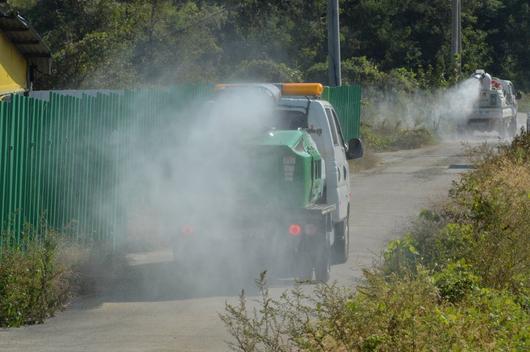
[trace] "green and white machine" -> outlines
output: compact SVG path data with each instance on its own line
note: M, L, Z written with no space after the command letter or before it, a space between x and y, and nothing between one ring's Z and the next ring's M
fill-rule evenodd
M256 143L256 147L262 155L260 162L256 164L255 177L260 179L262 186L267 189L267 193L273 199L265 199L270 203L286 208L304 208L319 202L322 198L325 181L325 165L310 135L302 130L271 130L265 134L264 138Z

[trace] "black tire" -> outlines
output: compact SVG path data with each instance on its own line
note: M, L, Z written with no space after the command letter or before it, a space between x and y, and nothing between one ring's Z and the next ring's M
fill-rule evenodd
M324 283L328 282L330 278L331 264L331 249L328 241L327 244L322 250L316 259L315 268L315 280Z
M469 136L469 128L467 124L463 125L458 125L457 128L457 137L460 139L467 139Z
M301 282L305 282L312 281L313 277L313 264L311 259L309 253L299 253L299 257L297 258L296 265L296 280Z
M502 139L506 139L510 137L509 135L510 133L510 122L506 122L505 120L500 120L502 121L497 122L497 130L500 138Z
M334 230L335 228L335 241L333 247L333 264L342 264L347 262L349 255L350 236L349 231L349 210L348 215L343 221L336 224Z

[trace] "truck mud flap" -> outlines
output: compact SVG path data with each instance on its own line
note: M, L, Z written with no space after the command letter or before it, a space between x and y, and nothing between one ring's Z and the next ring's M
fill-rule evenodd
M336 209L336 205L320 204L316 204L309 207L305 208L307 211L314 214L314 216L317 216L317 214L321 216L325 216L326 222L326 231L330 232L331 231L333 230L333 213Z

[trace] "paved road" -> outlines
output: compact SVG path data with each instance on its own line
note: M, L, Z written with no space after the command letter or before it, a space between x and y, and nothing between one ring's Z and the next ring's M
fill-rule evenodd
M166 252L133 256L132 274L135 279L134 286L125 286L103 296L82 299L42 325L0 331L0 351L69 351L227 351L224 341L227 337L223 326L216 313L223 311L225 301L233 301L240 287L235 283L220 281L218 275L205 273L203 278L180 278L176 280L167 280L172 274L171 266L166 262L171 256ZM350 226L352 239L350 260L345 264L333 267L331 279L345 285L352 285L355 279L360 277L361 269L370 265L378 256L387 241L398 236L410 218L414 217L424 207L446 195L452 181L462 170L448 168L452 164L462 164L466 162L461 144L454 142L417 150L381 154L382 164L375 169L355 175L351 180L353 197L351 222ZM290 283L276 283L275 292L279 292ZM200 282L209 282L214 284L204 287Z

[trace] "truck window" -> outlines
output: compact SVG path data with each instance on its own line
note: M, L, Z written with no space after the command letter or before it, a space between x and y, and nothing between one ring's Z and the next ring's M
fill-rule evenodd
M336 111L333 108L332 110L333 118L336 126L337 132L339 139L340 144L341 142L341 146L344 146L345 144L343 135L341 127Z
M339 142L337 130L332 113L330 108L326 108L325 110L329 125L330 125L331 133L334 145L339 145Z
M279 130L296 130L300 128L304 129L308 127L307 115L303 112L290 110L278 110L271 127L273 127Z

